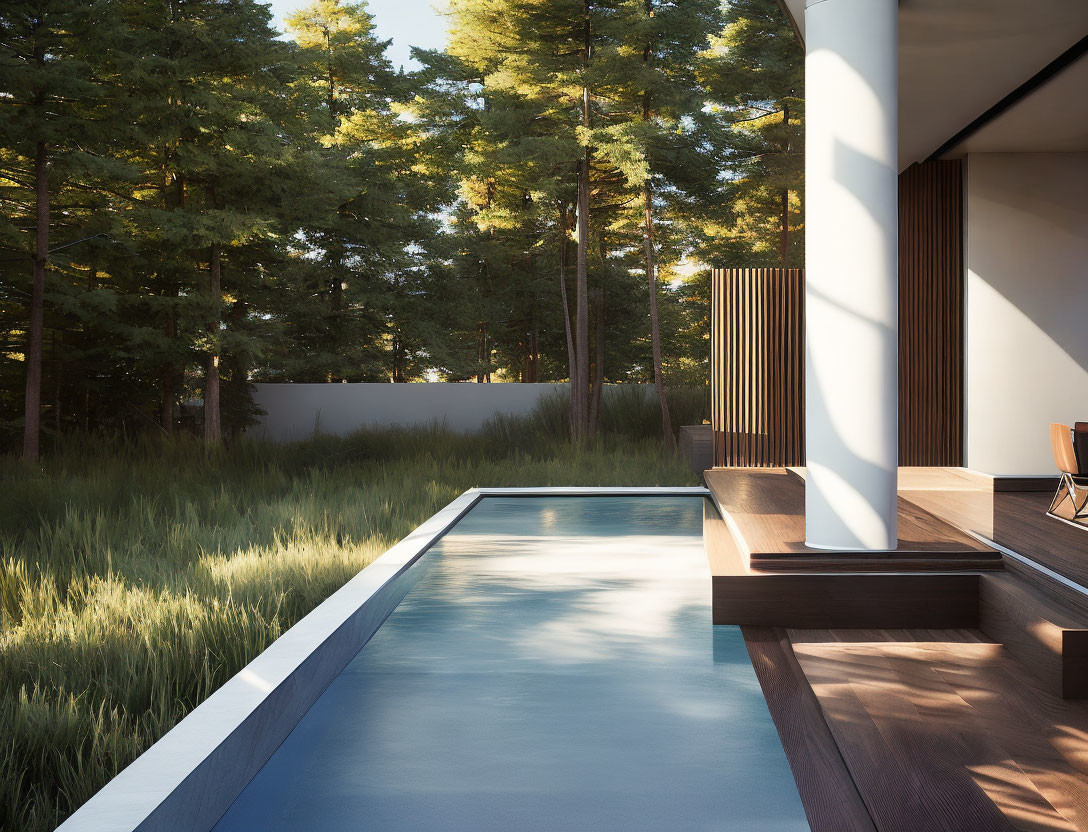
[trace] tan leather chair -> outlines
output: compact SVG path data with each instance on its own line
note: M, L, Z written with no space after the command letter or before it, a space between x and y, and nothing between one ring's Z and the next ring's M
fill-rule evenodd
M1073 507L1073 518L1060 518L1078 520L1088 517L1088 423L1078 421L1075 432L1067 425L1056 423L1051 424L1050 431L1052 450L1056 465L1061 475L1059 485L1047 514L1056 517L1055 510L1068 499Z

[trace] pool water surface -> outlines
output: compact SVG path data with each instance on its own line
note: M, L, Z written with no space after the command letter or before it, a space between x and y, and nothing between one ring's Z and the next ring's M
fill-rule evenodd
M215 827L217 832L389 830L733 830L740 832L808 829L793 779L738 628L711 625L710 576L702 541L703 498L690 496L554 497L485 497L413 566L422 576L388 619L309 711Z

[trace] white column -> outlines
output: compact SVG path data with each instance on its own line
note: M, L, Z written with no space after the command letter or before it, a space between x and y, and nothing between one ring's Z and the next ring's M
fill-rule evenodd
M898 0L807 0L806 7L806 538L809 546L842 550L887 550L897 546L897 295Z

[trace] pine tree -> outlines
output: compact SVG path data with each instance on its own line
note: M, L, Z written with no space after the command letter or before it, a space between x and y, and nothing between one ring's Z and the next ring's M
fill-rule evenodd
M327 314L310 310L311 321L322 320L327 337L313 356L312 369L325 380L368 380L388 373L399 380L404 376L399 362L386 363L386 352L402 353L404 339L392 317L411 275L422 265L413 244L427 232L421 219L433 202L411 167L411 128L398 119L395 105L407 95L407 84L393 69L384 52L389 43L377 40L365 3L319 0L288 18L288 28L295 41L300 80L294 91L303 110L313 113L310 125L314 153L330 186L324 201L303 224L304 251L321 256L324 288L317 296L326 300Z
M163 366L163 429L172 431L180 371L192 356L202 363L205 438L211 445L222 441L220 378L225 334L223 314L225 283L235 295L242 286L231 272L233 253L253 240L274 231L281 184L275 173L284 151L283 130L269 114L275 106L276 70L286 55L270 28L267 7L252 0L178 0L161 6L132 5L130 23L135 54L159 70L141 76L145 104L139 114L144 124L158 132L161 144L142 157L149 189L138 219L150 267L159 275L165 320L156 358ZM227 340L239 341L238 332Z
M25 204L18 191L33 196L34 209L26 218L33 231L33 246L23 245L16 221L6 227L4 236L24 251L32 249L32 277L28 309L23 446L23 458L34 462L39 456L41 421L42 371L46 278L51 256L50 241L55 219L53 204L60 190L76 180L88 185L103 174L103 140L112 132L102 125L110 116L105 89L110 70L107 45L116 31L117 17L108 2L69 3L62 0L40 0L36 2L7 2L0 8L0 87L6 93L0 100L0 144L4 149L4 175L8 197Z
M425 68L409 77L392 71L364 4L321 0L292 18L294 41L275 40L263 5L253 0L94 0L69 5L46 1L1 6L0 187L0 431L46 437L69 430L200 430L195 409L178 404L204 396L206 437L213 443L253 418L247 387L255 378L291 381L452 379L571 381L571 431L580 440L596 430L605 382L654 380L661 394L663 431L670 437L664 379L689 378L704 366L703 272L677 291L681 262L796 263L800 252L800 60L794 40L773 0L736 0L723 12L713 0L453 0L450 49L418 55Z
M722 165L731 171L727 187L729 213L718 221L728 229L725 236L741 240L747 250L747 263L790 267L800 264L804 238L797 217L802 216L803 166L803 52L781 7L771 0L730 0L721 34L714 36L699 74L714 104L714 112L724 129Z
M682 3L663 0L627 0L619 5L604 34L609 47L615 53L614 70L603 81L605 92L612 105L602 125L593 133L599 154L608 158L624 175L632 204L637 204L643 268L647 280L653 376L661 412L664 442L671 448L675 441L669 414L664 376L659 315L657 213L663 206L655 193L675 192L680 180L694 176L713 177L713 169L697 162L689 171L676 164L680 158L689 163L699 135L694 129L705 103L705 94L695 75L700 58L707 45L708 34L721 26L717 0L686 0Z
M576 241L574 307L572 330L571 392L572 434L579 441L591 433L590 320L589 272L593 242L590 219L594 178L602 185L608 175L594 169L593 148L589 137L599 103L594 90L599 77L606 71L596 58L600 30L614 10L611 4L594 0L460 0L452 4L451 54L478 70L486 143L506 154L516 154L527 161L525 168L538 178L524 189L541 194L542 204L561 205L555 220L559 248L565 247L566 219L572 216ZM486 119L493 110L505 114L510 103L530 122L527 132L508 128L519 126L516 120L503 131L497 118ZM565 260L560 259L560 271L565 270Z

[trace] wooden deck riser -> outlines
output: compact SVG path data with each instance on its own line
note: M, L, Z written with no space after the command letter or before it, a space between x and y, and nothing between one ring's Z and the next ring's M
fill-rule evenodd
M824 553L795 546L803 537L803 479L797 472L751 471L715 472L708 480L728 518L724 519L711 509L704 527L712 571L713 619L716 624L799 629L913 628L934 629L978 628L999 643L1054 695L1066 698L1088 698L1088 599L1059 582L985 546L961 530L975 531L974 525L956 527L930 513L935 510L952 512L976 486L960 473L954 483L963 490L940 500L941 471L928 471L929 483L912 472L916 495L929 511L901 498L901 519L908 522L914 551ZM921 532L930 527L929 540Z
M760 627L817 628L974 628L979 625L979 576L975 574L824 574L792 575L713 576L713 623Z
M911 556L898 552L885 553L874 553L861 556L854 553L836 554L828 557L806 556L802 562L797 555L750 556L749 566L751 573L796 573L801 572L875 573L896 572L929 573L999 571L1005 568L1000 557L988 556L976 558L951 556L937 558L930 554Z
M979 628L996 641L1003 643L1009 653L1019 661L1052 693L1063 698L1088 698L1088 627L1054 602L1011 576L986 575L980 578Z

